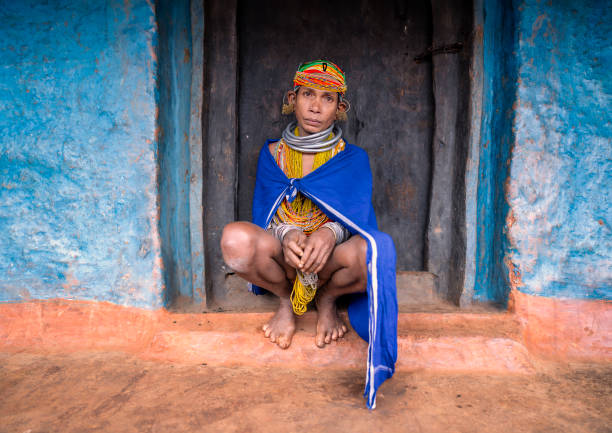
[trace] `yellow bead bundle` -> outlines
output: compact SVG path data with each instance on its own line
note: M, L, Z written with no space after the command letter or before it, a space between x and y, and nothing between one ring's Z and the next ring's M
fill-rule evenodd
M289 203L286 199L280 205L275 216L275 221L290 224L300 228L307 235L313 233L330 219L308 198L298 193L293 202ZM305 274L298 269L290 297L294 313L298 315L304 314L307 309L307 304L313 300L316 294L317 286L317 274ZM302 153L291 148L281 140L275 153L276 162L284 171L288 178L303 178ZM344 143L341 139L337 146L329 151L317 153L314 159L313 170L317 169L331 159L335 154L344 149Z

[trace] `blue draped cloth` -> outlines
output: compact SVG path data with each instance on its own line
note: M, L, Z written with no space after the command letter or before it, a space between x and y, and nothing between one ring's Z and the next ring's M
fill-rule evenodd
M368 342L366 383L364 395L368 409L374 409L376 404L376 391L382 383L393 375L397 356L397 315L396 276L395 272L396 256L393 242L389 235L379 231L372 203L372 177L367 153L357 146L346 144L345 150L340 152L323 165L302 178L287 178L269 151L269 144L279 140L268 140L260 152L253 203L253 222L264 229L268 227L278 207L284 198L293 199L299 192L311 200L332 219L341 223L353 234L360 234L367 242L367 265L368 275L367 294L354 297L348 311L351 324L358 334ZM260 293L261 288L253 287L255 293Z

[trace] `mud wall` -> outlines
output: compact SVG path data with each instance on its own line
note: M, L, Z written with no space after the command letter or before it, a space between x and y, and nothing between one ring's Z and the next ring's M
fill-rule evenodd
M184 0L159 0L156 5L159 39L158 59L159 71L159 184L161 249L164 266L165 303L169 304L184 296L198 303L204 301L203 279L202 196L202 141L201 134L203 13L203 2Z
M509 169L511 146L514 140L512 125L514 114L512 107L516 91L515 45L516 41L514 8L511 0L474 0L473 58L470 73L471 78L470 135L465 178L466 195L465 212L466 247L465 275L461 304L466 305L475 301L506 304L510 290L503 256L507 248L504 227L508 207L503 188Z
M609 195L612 190L612 54L612 10L607 0L569 0L546 3L530 0L515 4L517 44L517 88L514 106L514 138L510 171L505 192L510 208L506 218L506 230L509 242L506 260L511 286L527 294L559 298L612 299L612 202Z
M198 2L184 2L106 1L102 3L30 0L18 3L3 1L0 10L0 226L0 302L56 298L96 300L156 309L180 294L201 301L205 296L203 289L202 158L200 112L202 97L202 2ZM462 301L480 300L504 303L511 287L531 295L562 298L612 299L612 244L610 199L612 163L610 96L612 92L610 40L612 21L604 0L546 2L476 0L474 7L474 60L471 72L472 96L470 120L472 130L466 169L466 274Z
M144 0L95 2L58 0L50 2L29 0L17 2L2 1L0 11L0 185L0 301L58 298L97 300L148 308L161 307L163 290L158 221L158 185L156 121L157 115L157 32L154 5Z
M512 288L527 294L553 298L612 299L612 238L610 217L612 209L608 196L612 186L612 115L610 110L612 89L611 11L604 0L546 2L477 0L474 9L475 35L472 83L476 91L472 95L472 131L466 175L466 213L467 251L465 284L461 300L463 304L478 301L505 303Z

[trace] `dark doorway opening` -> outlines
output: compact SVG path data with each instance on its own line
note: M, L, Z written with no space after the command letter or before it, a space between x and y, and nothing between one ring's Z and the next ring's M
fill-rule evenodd
M352 106L348 122L342 125L345 138L368 151L374 178L374 204L380 228L393 237L398 254L398 294L401 302L425 302L437 297L457 303L461 293L465 243L463 213L465 197L463 182L468 131L469 67L469 50L437 55L434 46L461 42L464 47L470 47L472 2L432 1L315 1L298 5L278 0L260 2L211 0L205 3L205 75L203 138L204 152L204 237L206 264L206 303L209 308L242 309L262 307L273 301L246 293L245 283L237 278L224 266L218 246L223 226L233 220L250 220L257 156L266 139L278 137L289 119L279 114L283 93L291 87L293 74L300 62L320 58L332 59L346 71L349 88L347 94ZM418 63L413 58L424 53L426 60Z
M301 62L322 58L334 61L345 71L349 88L347 95L352 107L348 122L341 125L346 140L367 150L370 157L374 179L374 205L381 230L390 234L398 247L398 269L424 271L424 243L427 223L431 161L431 144L433 121L433 101L430 63L416 64L412 57L431 45L431 7L428 1L406 3L401 9L396 2L364 1L358 3L348 0L330 3L322 0L303 3L298 9L290 2L278 0L266 2L239 1L238 16L239 46L239 122L238 219L250 221L252 197L256 167L254 163L265 139L279 137L290 117L280 115L280 109L283 93L292 87L293 74Z

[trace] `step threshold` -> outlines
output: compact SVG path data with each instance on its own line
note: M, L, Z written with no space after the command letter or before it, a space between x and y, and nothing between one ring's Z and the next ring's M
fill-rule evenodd
M342 338L320 349L315 344L316 312L308 312L297 320L297 330L290 347L284 351L264 337L261 327L273 313L228 313L178 314L165 311L148 311L102 303L74 302L33 302L16 304L0 304L0 350L8 352L18 351L64 353L84 351L124 352L133 354L143 359L186 364L202 364L218 366L275 366L291 368L333 368L338 369L365 368L367 345L352 329ZM510 313L401 313L398 322L398 358L396 369L402 371L428 370L438 372L520 373L525 375L535 371L527 350L520 340L518 325ZM345 312L343 319L349 324Z

